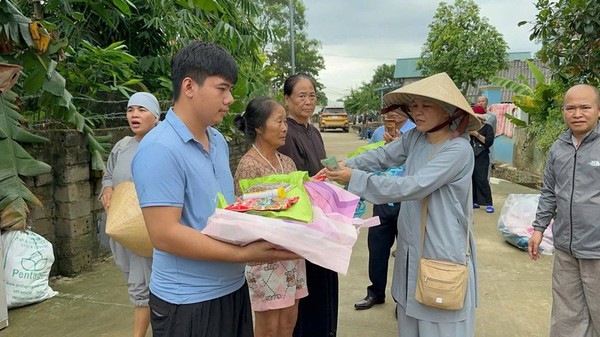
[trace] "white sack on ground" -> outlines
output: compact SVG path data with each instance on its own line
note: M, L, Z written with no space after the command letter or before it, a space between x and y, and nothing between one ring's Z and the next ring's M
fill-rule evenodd
M2 233L4 261L3 262L6 287L7 306L10 308L22 306L43 301L58 294L49 286L48 281L50 272L54 259L52 244L37 233L30 231L15 230Z

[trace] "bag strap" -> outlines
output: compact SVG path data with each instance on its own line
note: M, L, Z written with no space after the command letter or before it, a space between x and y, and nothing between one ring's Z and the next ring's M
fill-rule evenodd
M429 195L427 195L423 200L422 204L421 221L421 243L420 260L423 256L425 235L426 220L428 207ZM470 229L473 218L472 207L469 211L467 218L468 222L467 226L466 245L467 250L466 257L466 263L468 263L469 258L471 254L470 245ZM429 154L428 161L438 152L440 147L443 143L435 147ZM469 190L468 199L468 205L472 205L472 185ZM419 265L419 274L420 272L420 263Z
M426 220L428 207L429 195L423 199L421 218L421 245L420 258L424 257L423 256L424 244L425 238ZM468 261L471 254L470 245L470 230L472 219L472 211L470 211L467 218L468 222L467 226L466 245L467 250L466 257L466 264L468 264ZM469 191L469 204L472 204L472 187Z

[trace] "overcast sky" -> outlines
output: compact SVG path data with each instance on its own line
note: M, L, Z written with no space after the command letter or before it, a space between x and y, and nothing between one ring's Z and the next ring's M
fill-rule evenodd
M324 57L326 68L320 72L318 80L325 85L324 91L330 100L336 100L348 94L351 88L358 88L362 81L370 82L375 68L382 64L395 64L396 58L419 57L422 47L426 40L429 29L428 27L440 1L424 0L303 0L306 7L305 15L308 25L305 29L309 37L321 41L322 45L320 52ZM534 5L535 0L474 0L480 7L481 15L488 18L490 23L502 34L509 47L509 52L537 51L540 47L529 40L531 25L517 26L519 21L534 21L537 11Z

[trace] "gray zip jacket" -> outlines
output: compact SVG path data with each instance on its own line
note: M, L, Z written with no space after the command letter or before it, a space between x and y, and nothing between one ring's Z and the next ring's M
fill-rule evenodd
M548 226L552 218L556 218L553 226L554 246L576 258L591 259L600 259L600 123L582 141L578 149L574 146L571 129L564 132L552 146L549 151L544 177L544 181L534 223L535 230L543 232Z

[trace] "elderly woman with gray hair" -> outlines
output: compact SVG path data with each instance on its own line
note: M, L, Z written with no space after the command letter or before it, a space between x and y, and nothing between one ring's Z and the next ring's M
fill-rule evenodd
M129 126L134 135L125 137L115 144L108 158L105 172L102 181L102 188L99 198L106 213L109 210L113 188L123 181L133 181L130 167L138 146L143 137L158 124L161 111L158 101L154 95L144 92L137 92L131 96L128 102L126 115ZM148 304L149 296L149 285L152 261L152 257L143 257L138 255L111 239L109 243L115 262L124 274L127 282L130 301L135 305L134 318L134 337L140 337L145 336L150 320L150 312ZM104 222L107 217L103 216Z
M473 152L469 143L467 130L477 130L482 126L467 101L447 74L440 73L398 89L385 95L384 100L388 110L402 108L402 113L416 124L415 128L407 132L399 139L377 149L367 151L340 164L341 169L336 171L322 170L329 178L341 184L348 185L348 190L375 204L402 202L398 219L397 251L395 261L392 294L397 303L398 335L403 337L474 336L475 309L477 304L477 289L475 247L472 237L472 195L471 178L474 166ZM463 267L466 290L465 296L456 298L457 306L441 308L446 297L434 297L434 301L427 301L417 294L425 293L423 284L444 282L422 276L421 258L458 264ZM405 166L405 177L378 176L372 172L400 166ZM423 286L417 290L417 284Z

